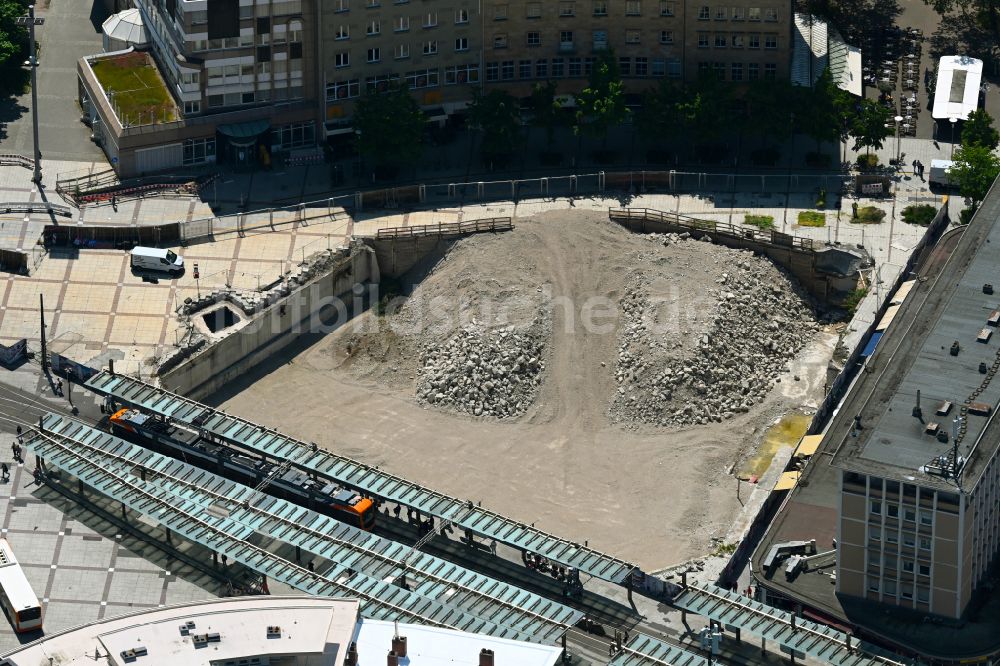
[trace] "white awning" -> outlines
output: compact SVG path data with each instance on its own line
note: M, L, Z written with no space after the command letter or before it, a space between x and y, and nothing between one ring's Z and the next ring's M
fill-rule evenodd
M970 113L978 108L978 102L984 61L966 56L945 56L939 61L932 113L933 119L942 120L953 118L960 120L966 120Z

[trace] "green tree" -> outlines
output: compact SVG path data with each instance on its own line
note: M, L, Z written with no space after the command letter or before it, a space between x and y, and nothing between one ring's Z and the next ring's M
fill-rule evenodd
M563 122L562 104L556 95L557 87L556 82L548 81L544 83L537 83L532 87L531 102L533 114L532 123L535 127L545 130L548 146L553 143L555 131Z
M973 208L978 207L985 197L993 183L1000 174L1000 158L990 149L984 146L976 144L962 146L955 151L953 162L949 172L949 178L951 182L957 185L962 196L970 200Z
M692 131L697 139L704 141L714 141L720 139L731 126L735 119L733 89L714 73L710 72L691 85L679 106L679 109L687 127Z
M648 89L643 95L642 105L635 118L637 131L649 141L655 144L660 144L666 138L680 134L680 130L685 120L681 111L681 105L685 102L686 92L682 85L666 79L661 79L660 83L655 87Z
M978 109L970 113L963 126L960 142L964 145L978 145L987 147L991 150L996 149L1000 141L1000 133L993 126L993 119L985 109Z
M890 109L872 99L862 99L859 111L854 118L850 130L850 135L854 137L855 141L853 149L857 150L861 147L866 147L866 155L870 154L872 148L877 150L881 148L885 140L893 133L892 124L892 118Z
M468 116L471 127L481 132L481 151L485 160L495 160L504 158L516 149L521 137L521 123L519 106L516 100L506 91L496 89L484 94L477 88L468 109Z
M822 143L838 143L846 138L848 128L853 116L853 101L848 93L837 86L833 79L831 71L826 67L811 90L805 91L800 106L799 118L808 119L803 125L806 134L816 141L818 151Z
M420 157L425 126L425 116L405 85L394 84L382 92L368 92L359 99L353 117L353 126L358 142L360 152L371 159L378 168L396 168L413 163Z
M26 15L28 2L24 0L0 0L0 66L6 67L12 65L19 66L27 54L28 41L26 28L16 25L16 19L21 16Z
M617 62L611 49L600 52L593 65L587 88L578 93L577 102L576 122L573 131L578 134L586 133L602 138L602 145L606 145L607 136L610 129L623 123L628 116L629 111L625 104L623 87Z
M942 18L938 29L935 33L933 43L936 50L956 51L981 58L995 66L1000 49L1000 3L995 0L925 0Z

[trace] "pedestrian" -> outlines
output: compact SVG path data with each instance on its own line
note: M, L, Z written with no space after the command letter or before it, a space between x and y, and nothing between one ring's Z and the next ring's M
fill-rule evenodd
M16 429L17 435L18 444L23 446L23 432L22 428L19 424Z
M63 382L60 378L58 381L57 379L56 390L56 394L59 396L63 396Z
M6 462L2 462L4 463L0 463L0 480L5 481L9 481L9 468Z
M11 451L12 449L12 454L17 461L18 457L18 445L16 441L15 440L12 444Z
M918 161L919 176L923 181L924 179L924 166L922 162Z
M497 543L495 539L491 539L490 546L490 551L493 556L496 556L497 552Z

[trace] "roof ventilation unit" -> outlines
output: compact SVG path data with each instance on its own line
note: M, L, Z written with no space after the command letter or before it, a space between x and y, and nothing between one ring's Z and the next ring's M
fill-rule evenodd
M480 650L479 659L479 666L494 666L494 652L490 649L484 648Z
M988 295L992 295L994 293L993 286L991 283L985 283L983 286L983 293Z
M268 638L280 638L282 631L280 626L274 625L268 625L266 633Z

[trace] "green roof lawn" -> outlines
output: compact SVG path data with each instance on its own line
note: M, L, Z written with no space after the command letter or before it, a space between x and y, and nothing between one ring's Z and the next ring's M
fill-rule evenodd
M91 64L92 70L114 106L123 125L153 124L173 121L178 118L177 108L157 70L146 53L139 52L102 59Z

